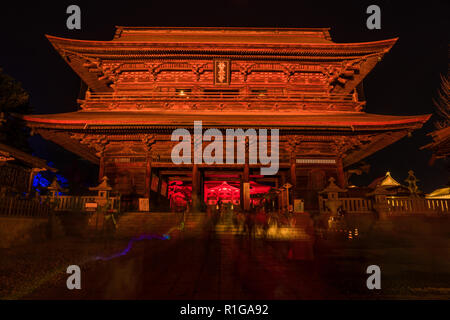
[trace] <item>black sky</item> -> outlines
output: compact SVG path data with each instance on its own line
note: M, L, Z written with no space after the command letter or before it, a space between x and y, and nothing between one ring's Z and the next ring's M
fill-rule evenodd
M19 1L3 1L0 5L0 66L9 74L21 82L31 96L31 101L36 113L53 113L76 111L76 101L81 81L46 40L45 34L71 38L98 40L112 40L115 25L136 26L229 26L252 27L331 27L331 34L335 42L364 42L399 37L399 41L369 75L364 82L367 105L366 111L371 113L401 115L429 114L435 112L431 99L436 97L440 82L440 75L448 72L449 1L429 1L418 3L411 1L272 1L268 2L244 0L224 1L211 0L207 1L125 1L59 1L55 3L36 1L32 3ZM366 183L390 170L395 178L404 181L410 168L414 170L424 190L429 191L448 183L449 175L444 163L439 160L432 168L428 164L431 154L427 151L420 151L419 147L429 142L430 138L425 135L434 129L433 119L422 129L370 157L368 161L373 167L367 176L355 178L354 183ZM69 154L33 138L36 154L54 162L70 178L70 171L74 161L67 161ZM66 7L72 4L80 5L82 13L82 28L79 32L66 29ZM366 25L366 8L372 4L380 5L382 15L382 30L367 30Z

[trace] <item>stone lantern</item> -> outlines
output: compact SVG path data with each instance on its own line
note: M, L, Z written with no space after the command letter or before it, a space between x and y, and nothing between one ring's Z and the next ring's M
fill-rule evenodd
M62 192L67 192L67 189L62 188L57 181L57 180L55 177L51 185L47 188L50 192L50 197L54 199L57 198L59 193Z
M102 206L106 204L107 204L112 188L108 183L108 179L105 175L102 179L100 184L96 187L90 187L89 190L98 192L97 201L98 204Z
M329 185L323 190L318 193L321 194L326 194L328 198L324 201L326 206L330 211L332 216L337 216L337 212L338 208L343 204L342 200L339 200L339 192L346 192L347 190L348 189L343 189L336 185L335 183L335 179L336 178L330 177L329 181Z
M379 219L382 220L386 219L389 213L389 207L387 199L387 196L394 195L396 191L392 189L401 186L391 175L389 171L387 171L383 179L378 183L373 191L367 194L367 196L373 196L374 201L373 207L378 214Z

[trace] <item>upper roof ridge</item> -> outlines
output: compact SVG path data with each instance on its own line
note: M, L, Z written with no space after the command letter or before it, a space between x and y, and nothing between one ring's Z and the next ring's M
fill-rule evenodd
M331 42L331 37L329 32L330 28L277 28L255 27L156 27L134 26L116 26L114 40L124 41L135 40L138 38L148 38L157 37L163 35L171 36L175 35L194 36L192 37L205 36L233 36L260 37L262 41L266 37L283 36L295 38L311 38L319 39L325 42Z

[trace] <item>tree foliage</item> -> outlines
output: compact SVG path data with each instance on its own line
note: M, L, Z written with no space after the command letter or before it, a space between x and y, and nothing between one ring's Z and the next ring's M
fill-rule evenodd
M2 68L0 68L0 112L4 113L8 113L12 112L17 113L31 113L31 108L29 102L29 95L23 88L20 82L17 81L10 76L4 73Z
M2 142L18 148L24 151L30 151L27 139L29 136L29 130L12 117L11 116L12 113L17 113L22 114L31 113L32 109L29 102L29 94L25 91L20 83L10 76L4 73L0 67L0 140Z
M441 86L438 92L438 98L433 100L435 107L436 105L438 115L442 119L436 122L436 126L438 129L442 129L450 125L450 108L449 101L450 89L450 85L448 77L441 76Z

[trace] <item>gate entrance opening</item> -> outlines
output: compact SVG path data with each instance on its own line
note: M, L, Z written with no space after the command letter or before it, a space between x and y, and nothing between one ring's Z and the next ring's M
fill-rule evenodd
M231 203L234 205L241 205L241 185L240 181L205 181L203 185L203 194L204 192L203 200L206 205L216 205L219 201L222 203ZM173 210L184 210L191 201L192 195L192 184L181 181L172 181L169 186L169 191L168 195L170 200L170 205ZM255 206L259 204L264 195L269 193L273 186L260 184L252 181L250 183L250 203Z

